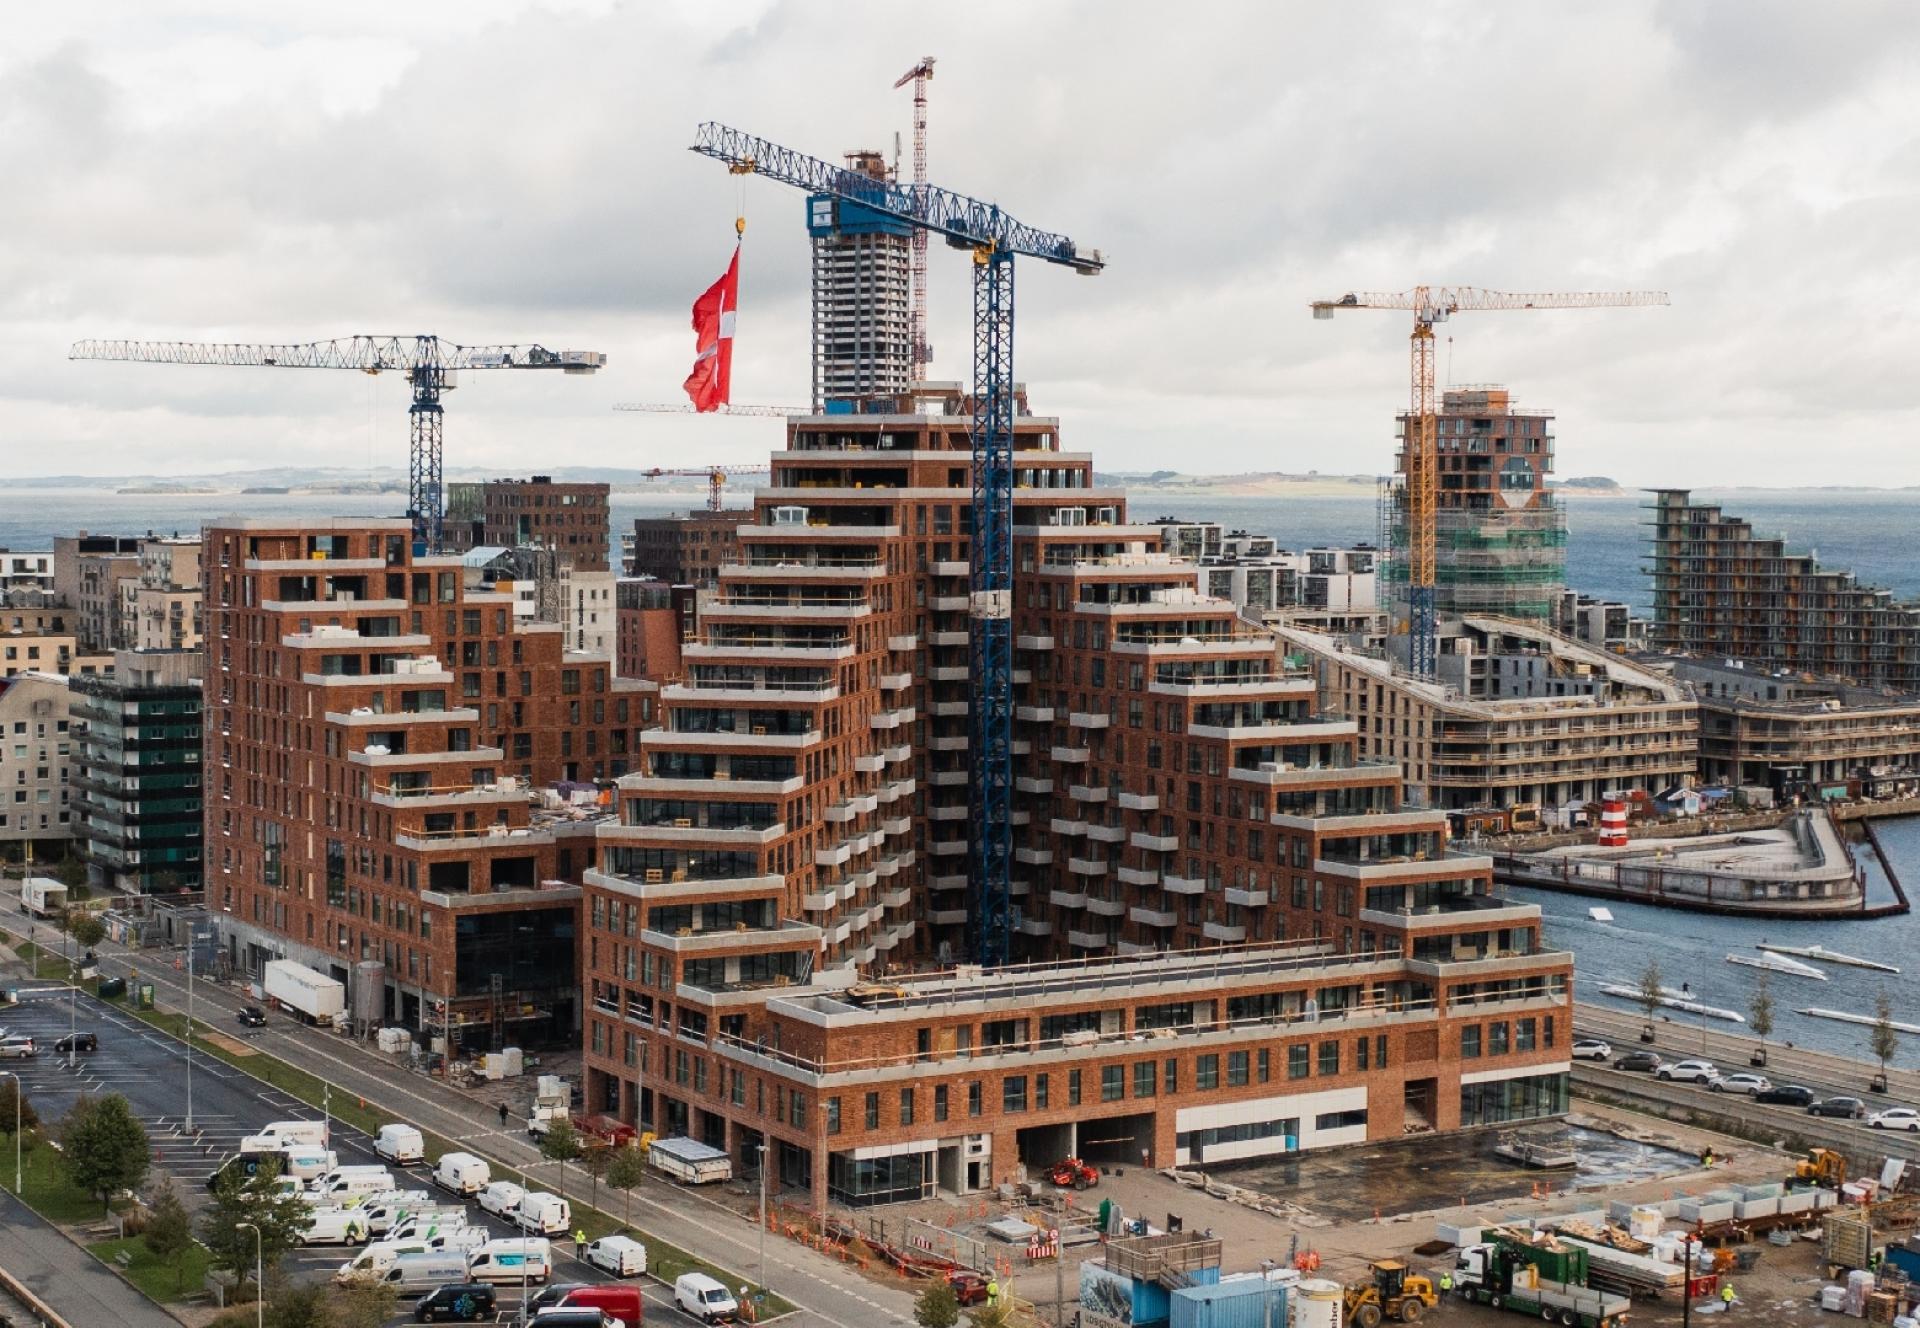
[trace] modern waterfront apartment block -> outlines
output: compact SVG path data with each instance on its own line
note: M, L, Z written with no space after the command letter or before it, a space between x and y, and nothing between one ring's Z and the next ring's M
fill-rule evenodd
M184 650L122 650L114 654L112 671L72 680L71 734L75 748L72 803L74 833L93 885L138 894L199 890L202 884L203 816L202 651Z
M1761 667L1833 676L1858 684L1920 693L1920 606L1896 602L1890 591L1861 585L1851 572L1822 568L1812 554L1788 551L1784 540L1757 537L1750 522L1726 515L1719 505L1693 502L1688 490L1656 490L1649 505L1653 617L1647 644L1653 650L1744 661Z
M703 597L677 679L660 679L660 725L643 732L584 884L587 1109L715 1144L749 1168L763 1143L782 1183L853 1204L988 1187L1075 1149L1125 1162L1203 1162L1563 1111L1570 1027L1569 957L1542 951L1537 910L1492 895L1489 860L1450 852L1442 813L1402 807L1400 767L1360 756L1355 722L1317 714L1313 677L1281 669L1274 639L1201 590L1198 564L1161 551L1159 527L1131 522L1122 492L1094 487L1091 455L1062 450L1058 420L1020 410L1015 422L1016 964L993 974L967 969L969 402L956 388L864 411L797 419L713 592Z

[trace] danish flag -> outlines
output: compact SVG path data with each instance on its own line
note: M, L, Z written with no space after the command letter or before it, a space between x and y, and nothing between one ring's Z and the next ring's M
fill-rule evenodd
M739 247L737 243L735 252L725 273L697 299L692 308L692 324L696 334L697 350L696 361L684 387L697 412L710 412L730 403L730 369L737 299Z

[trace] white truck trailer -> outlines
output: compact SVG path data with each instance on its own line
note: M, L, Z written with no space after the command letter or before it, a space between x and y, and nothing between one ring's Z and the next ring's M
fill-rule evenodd
M289 960L273 960L264 965L263 990L266 996L313 1023L328 1024L345 1009L346 993L342 983L313 969Z

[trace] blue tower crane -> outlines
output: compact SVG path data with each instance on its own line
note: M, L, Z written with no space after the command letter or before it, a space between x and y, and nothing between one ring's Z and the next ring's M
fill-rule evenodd
M970 641L972 679L971 732L969 947L973 960L993 967L1007 962L1011 948L1011 823L1013 700L1012 656L1014 258L1025 255L1093 276L1105 266L1098 250L1081 251L1070 238L1021 224L994 205L927 184L878 179L713 122L700 124L692 150L724 162L734 174L757 174L814 194L831 196L944 237L950 246L972 251L974 312Z

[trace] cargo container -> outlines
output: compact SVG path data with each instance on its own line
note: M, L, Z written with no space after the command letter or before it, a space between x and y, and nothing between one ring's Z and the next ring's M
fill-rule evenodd
M686 1137L654 1140L648 1151L649 1160L656 1169L685 1183L700 1184L731 1179L731 1162L727 1153Z
M1175 1289L1170 1298L1170 1328L1286 1328L1289 1322L1287 1315L1287 1287L1278 1283L1267 1283L1257 1278L1224 1280L1216 1285Z

